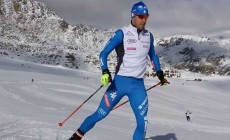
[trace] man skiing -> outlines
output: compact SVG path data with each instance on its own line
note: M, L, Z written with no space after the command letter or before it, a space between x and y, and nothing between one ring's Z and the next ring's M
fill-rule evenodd
M101 52L99 57L101 64L102 73L101 80L101 85L106 86L111 82L103 97L97 110L91 115L87 117L78 129L72 136L69 140L81 140L82 138L89 130L93 128L95 124L107 116L113 108L124 96L128 96L131 106L136 118L136 122L137 126L133 135L133 140L144 140L147 126L148 99L143 79L145 74L147 62L147 57L149 56L155 70L160 81L162 85L168 82L164 77L163 71L161 69L159 59L155 52L154 47L154 40L153 36L145 27L149 15L147 7L143 2L139 2L134 4L131 10L131 24L127 27L122 28L116 31L110 39L103 50ZM115 49L117 56L117 63L115 75L113 81L108 67L107 62L107 56Z
M185 114L186 114L186 117L187 121L190 121L190 114L192 114L192 111L191 113L188 109Z

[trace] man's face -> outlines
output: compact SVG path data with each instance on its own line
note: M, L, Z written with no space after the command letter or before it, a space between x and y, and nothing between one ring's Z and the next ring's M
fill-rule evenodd
M143 30L145 27L148 17L148 15L136 15L132 20L132 22L136 27L138 30Z

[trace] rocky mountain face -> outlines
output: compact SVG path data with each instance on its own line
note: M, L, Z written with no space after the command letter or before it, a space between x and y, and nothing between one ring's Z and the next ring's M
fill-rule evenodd
M214 74L218 74L222 75L227 74L230 70L230 48L229 50L230 45L229 41L228 41L224 43L220 43L223 41L219 40L215 40L210 38L206 36L176 36L166 39L159 39L157 43L158 47L158 51L160 56L163 60L165 62L171 66L176 69L181 69L190 71L198 73L202 73L207 75Z
M98 63L98 50L101 50L103 46L108 39L111 35L113 31L101 31L94 28L79 24L74 26L70 25L62 19L55 14L52 10L48 8L42 3L31 0L0 0L0 55L3 56L15 59L20 59L33 62L47 64L57 65L61 65L72 68L81 68L88 69L86 68L97 70L99 66Z
M54 13L51 9L47 8L45 4L31 0L0 0L0 57L4 57L29 61L38 63L56 65L61 65L67 67L78 69L82 69L96 72L100 72L98 57L99 53L103 48L105 44L112 35L113 34L113 30L102 31L95 28L84 25L70 25ZM161 38L156 38L155 42L156 50L162 61L162 66L166 69L167 67L192 71L206 74L217 73L222 75L228 73L230 70L230 58L229 41L223 44L218 41L202 36L173 36L175 37ZM116 63L116 56L114 52L109 56L108 61L111 71L114 71ZM150 65L147 70L147 74L152 71Z

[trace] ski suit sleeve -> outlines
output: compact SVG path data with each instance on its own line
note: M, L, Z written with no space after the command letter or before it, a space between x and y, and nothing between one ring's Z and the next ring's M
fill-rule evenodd
M154 40L153 36L150 32L150 46L149 55L151 62L153 66L153 68L156 72L160 70L161 70L161 68L158 55L155 53Z
M123 38L123 34L122 29L121 31L120 29L116 31L107 43L104 48L100 53L99 57L101 69L104 70L108 69L107 62L107 58L110 53L117 47L118 47L121 42L122 42Z

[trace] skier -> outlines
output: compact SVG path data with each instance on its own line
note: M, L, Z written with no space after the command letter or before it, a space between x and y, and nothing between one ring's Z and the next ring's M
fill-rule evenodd
M128 96L132 109L134 112L136 119L137 126L133 135L133 140L144 140L145 134L147 127L147 119L148 103L148 99L143 79L145 74L147 62L147 57L149 56L155 70L160 81L162 85L167 83L167 81L164 77L164 73L161 69L159 59L155 52L154 47L154 39L152 33L145 29L145 26L149 15L147 7L143 2L139 2L134 4L131 10L131 24L127 27L122 28L116 31L105 46L105 47L101 52L99 57L102 71L101 82L102 86L107 86L111 82L110 86L109 86L101 100L100 104L97 110L91 115L86 118L81 125L69 140L81 140L82 138L89 130L93 128L95 124L107 116L113 108L124 96ZM118 60L115 75L113 81L109 70L107 64L107 57L115 48Z
M192 111L191 113L188 109L185 114L186 114L186 117L187 121L190 121L190 116L188 115L192 114Z

